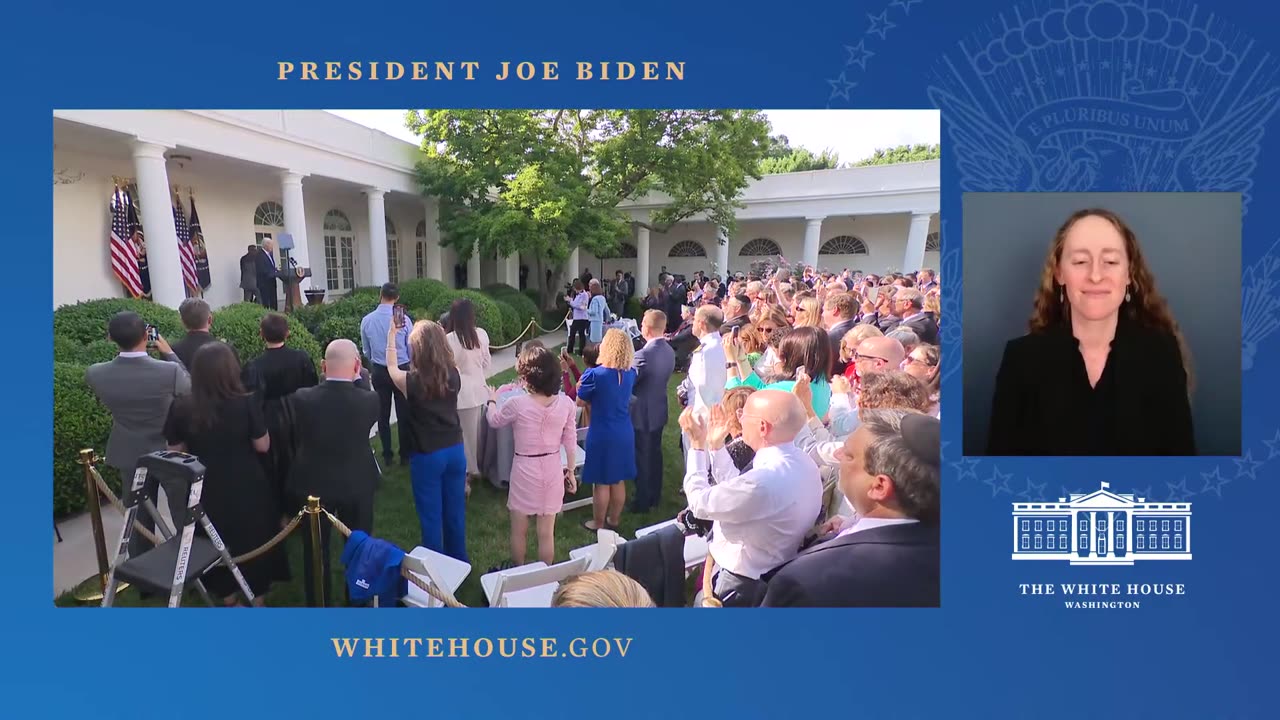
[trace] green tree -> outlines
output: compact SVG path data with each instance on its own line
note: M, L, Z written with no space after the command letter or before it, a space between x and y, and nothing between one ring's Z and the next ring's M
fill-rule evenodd
M828 148L816 154L804 147L790 147L788 136L782 135L770 136L769 148L766 157L762 159L759 170L761 174L774 174L829 169L839 168L839 157L836 152Z
M877 149L871 157L852 163L854 167L874 165L884 165L940 159L940 144L917 144L915 145L902 145L887 149Z
M620 241L629 235L629 219L617 209L620 203L654 193L664 205L642 225L662 233L676 223L700 213L732 232L737 199L750 181L760 177L758 167L769 146L768 122L760 112L737 110L409 110L405 124L421 138L425 157L417 167L422 192L439 198L441 241L454 247L462 258L469 258L474 240L483 254L520 252L534 259L533 277L541 280L549 267L555 275L554 289L573 248L581 247L600 257L616 251ZM553 307L556 293L544 287L540 296L543 308Z

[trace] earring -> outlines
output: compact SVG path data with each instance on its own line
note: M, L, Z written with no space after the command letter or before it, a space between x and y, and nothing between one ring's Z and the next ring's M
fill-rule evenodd
M1129 302L1131 299L1130 291L1126 290L1125 299L1124 297L1125 302Z
M1059 302L1060 304L1064 304L1065 300L1063 288L1059 288Z

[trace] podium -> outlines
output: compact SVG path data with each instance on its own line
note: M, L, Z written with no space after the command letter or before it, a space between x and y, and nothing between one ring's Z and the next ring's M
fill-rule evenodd
M308 267L294 267L281 272L281 279L284 285L285 301L285 311L289 312L303 305L301 297L300 284L303 279L312 277L312 270Z

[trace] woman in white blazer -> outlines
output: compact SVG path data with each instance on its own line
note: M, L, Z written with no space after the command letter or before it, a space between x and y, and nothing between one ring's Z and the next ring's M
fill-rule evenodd
M477 451L482 409L489 396L487 384L487 371L491 364L488 335L484 329L477 327L474 305L466 298L453 301L448 316L449 332L447 337L461 380L461 388L458 397L458 412L463 434L463 442L467 465L467 492L469 495L471 479L479 474Z

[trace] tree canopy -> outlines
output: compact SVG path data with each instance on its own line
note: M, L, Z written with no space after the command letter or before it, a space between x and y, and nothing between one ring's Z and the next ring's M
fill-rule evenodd
M758 166L768 148L768 122L760 112L745 110L408 110L405 125L421 138L425 157L417 167L422 192L439 198L442 241L457 248L462 257L470 256L473 241L483 253L507 255L519 251L536 259L539 279L546 267L558 268L578 246L600 257L616 251L619 243L629 236L629 219L617 209L620 203L654 193L665 195L645 225L658 232L700 213L732 232L738 197L751 181L760 177Z
M875 165L884 165L940 159L940 144L917 144L915 145L901 145L886 149L877 149L872 156L852 163L852 167Z
M840 167L838 154L830 149L825 149L816 154L804 147L792 147L786 135L776 135L769 138L769 147L766 157L761 160L760 169L761 174L774 174L829 169L836 169Z

